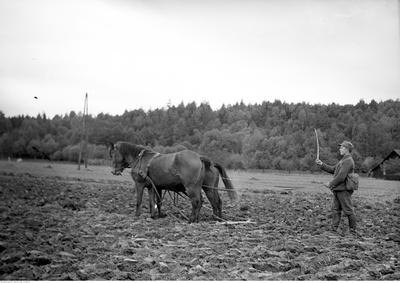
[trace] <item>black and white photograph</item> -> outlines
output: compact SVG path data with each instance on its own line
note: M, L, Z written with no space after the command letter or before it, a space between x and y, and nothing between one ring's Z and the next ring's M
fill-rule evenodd
M400 0L19 0L0 0L0 281L392 281L400 279Z

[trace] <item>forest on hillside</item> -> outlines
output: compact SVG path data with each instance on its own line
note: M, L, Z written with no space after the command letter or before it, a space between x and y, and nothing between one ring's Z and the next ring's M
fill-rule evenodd
M373 100L369 103L360 100L356 105L320 104L313 105L305 103L285 103L278 100L250 105L240 103L224 106L217 110L213 110L208 103L191 103L145 111L141 109L126 111L121 115L113 115L101 113L96 116L89 115L87 119L88 137L88 154L91 161L108 160L107 144L121 140L149 146L159 152L171 152L187 148L211 157L227 167L235 169L266 169L312 171L317 169L314 163L316 152L316 143L314 128L318 130L321 160L333 164L338 160L338 143L344 140L351 140L355 146L354 157L358 171L366 172L395 148L400 149L400 100L377 101ZM54 161L68 161L77 162L82 135L83 115L79 112L72 111L68 114L48 118L44 112L35 117L25 116L7 117L0 110L0 158L48 158Z

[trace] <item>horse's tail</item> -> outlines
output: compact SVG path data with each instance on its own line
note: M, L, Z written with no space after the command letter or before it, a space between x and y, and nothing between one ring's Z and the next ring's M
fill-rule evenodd
M231 200L235 200L235 202L238 198L237 193L234 188L230 178L228 176L223 166L217 163L214 163L214 167L217 168L221 176L226 189L228 189L228 196L229 196Z
M200 156L200 159L205 166L207 171L208 170L209 170L211 166L212 162L209 158L204 156Z

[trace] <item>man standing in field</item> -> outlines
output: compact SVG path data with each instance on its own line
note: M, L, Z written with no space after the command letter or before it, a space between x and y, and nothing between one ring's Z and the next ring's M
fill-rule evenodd
M336 233L340 223L342 212L343 211L344 215L348 217L350 231L353 235L357 235L356 230L356 219L351 199L353 192L352 190L346 190L346 176L354 171L354 161L351 155L351 153L354 147L352 143L348 141L343 141L340 145L339 151L342 158L336 165L332 166L325 164L319 159L315 160L316 164L323 170L334 175L333 180L325 184L333 193L332 218L332 230Z

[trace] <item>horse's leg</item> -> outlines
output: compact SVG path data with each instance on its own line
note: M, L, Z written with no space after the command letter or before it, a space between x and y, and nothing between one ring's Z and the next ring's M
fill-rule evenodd
M141 212L141 207L143 195L144 187L145 187L144 184L140 183L136 183L136 193L137 197L136 208L136 216L140 216Z
M213 192L213 198L214 202L212 204L213 208L216 212L216 215L221 218L222 218L222 202L219 193L220 192L216 189L214 189ZM219 176L217 173L216 178L214 184L214 188L218 188L219 180Z
M212 206L214 215L215 215L220 218L222 218L222 203L218 190L217 191L219 180L219 176L217 175L212 176L208 175L209 178L204 182L203 190L205 193Z
M166 215L164 212L163 214L161 210L162 204L162 190L159 188L157 188L156 200L157 200L156 202L158 211L158 215L161 219L162 218L166 217Z
M192 204L192 211L191 215L189 219L189 223L195 223L199 222L199 218L200 210L202 205L201 186L197 185L192 185L187 188L187 192Z
M156 196L155 188L152 187L148 188L149 199L149 202L151 218L156 218L156 212L155 208L156 204L155 200Z

